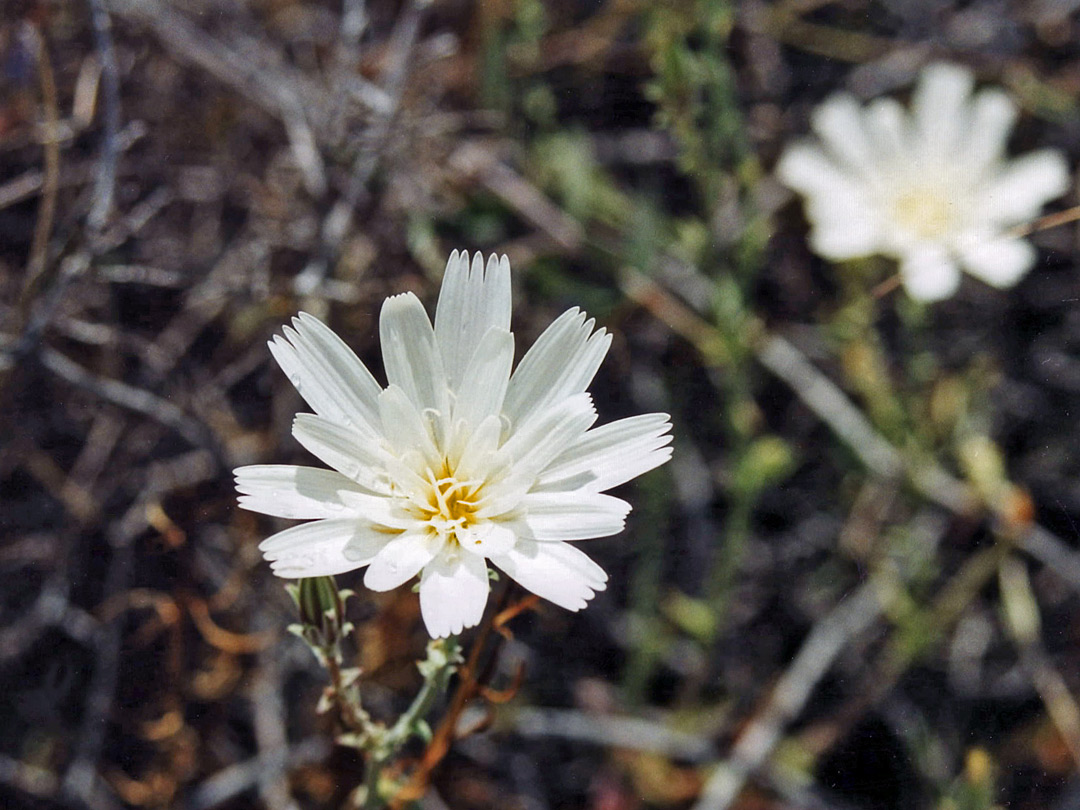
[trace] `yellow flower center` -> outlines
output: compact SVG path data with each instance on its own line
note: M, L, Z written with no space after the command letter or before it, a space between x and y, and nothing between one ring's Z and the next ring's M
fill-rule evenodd
M954 200L941 188L936 186L922 186L904 191L893 200L893 217L897 223L917 236L929 240L937 240L947 235L956 227L956 216Z
M477 522L476 514L484 481L458 480L444 459L442 469L437 472L428 468L426 477L428 485L421 498L413 501L415 516L426 523L438 534L448 541L458 542L457 532L470 527Z

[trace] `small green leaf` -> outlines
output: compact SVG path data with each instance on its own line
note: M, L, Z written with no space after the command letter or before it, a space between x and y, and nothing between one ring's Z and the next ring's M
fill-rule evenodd
M343 687L347 688L351 686L360 678L362 671L359 667L342 668L340 672Z
M669 595L663 604L663 613L671 622L688 634L704 642L710 641L715 637L717 617L707 601L695 598L678 591Z

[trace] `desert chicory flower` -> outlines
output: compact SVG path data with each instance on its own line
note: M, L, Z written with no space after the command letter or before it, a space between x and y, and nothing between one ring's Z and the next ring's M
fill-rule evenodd
M812 226L811 244L816 253L833 261L878 254L898 259L902 281L912 297L932 302L952 295L960 284L959 268L996 287L1012 286L1033 266L1037 254L1026 240L1008 235L1008 228L1035 219L1044 203L1065 193L1069 182L1068 168L1060 151L1045 148L1010 161L1003 155L1018 109L1001 89L989 88L972 95L974 77L968 69L948 64L934 64L924 68L913 95L910 113L892 98L877 99L863 107L847 92L831 96L814 111L811 124L822 144L803 142L787 148L776 169L780 180L806 197L806 214Z
M420 606L429 633L435 638L457 633L481 620L489 590L488 560L531 592L573 611L606 587L606 572L570 542L619 533L631 505L604 492L669 460L669 416L657 413L627 418L594 428L597 415L586 389L610 346L610 337L575 307L554 321L513 369L510 268L506 257L488 259L454 251L447 265L433 327L420 301L410 292L387 299L380 315L380 340L388 384L384 389L343 341L318 319L302 312L269 346L274 357L315 413L297 414L292 431L298 442L333 469L270 465L242 467L235 471L241 507L274 516L312 520L269 537L259 546L278 576L294 578L332 575L367 566L363 584L376 592L394 589L420 573Z

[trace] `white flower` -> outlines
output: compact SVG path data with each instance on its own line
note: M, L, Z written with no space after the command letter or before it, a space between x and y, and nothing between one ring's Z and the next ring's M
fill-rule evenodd
M824 258L840 260L880 253L898 260L903 284L914 298L937 301L954 293L960 282L959 267L997 288L1012 286L1033 266L1037 254L1027 241L1007 235L1009 227L1035 219L1044 203L1066 192L1069 182L1068 168L1060 151L1044 149L1008 162L1003 153L1018 110L1001 89L985 89L972 96L974 77L968 69L948 64L934 64L923 69L909 112L893 99L880 98L861 108L854 97L843 92L828 99L815 110L811 125L823 145L804 142L787 148L776 168L782 182L805 196L813 249Z
M315 413L296 415L292 435L333 470L291 466L249 466L235 470L242 508L275 516L312 520L269 537L259 546L277 575L292 578L334 575L367 566L363 584L375 591L393 590L420 573L420 606L427 629L434 638L454 634L481 621L489 592L488 560L533 593L575 612L606 585L606 572L568 541L609 536L622 530L631 505L604 492L669 460L670 424L667 414L641 415L593 428L597 415L586 389L609 348L611 337L575 308L566 312L547 328L513 371L510 268L506 257L483 259L454 251L447 264L433 328L420 301L411 292L387 299L380 315L380 339L388 384L384 389L344 342L319 320L303 312L269 345L274 357Z

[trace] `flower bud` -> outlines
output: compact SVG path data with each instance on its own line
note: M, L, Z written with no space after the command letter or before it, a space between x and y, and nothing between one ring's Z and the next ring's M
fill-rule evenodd
M318 631L327 643L339 638L345 619L344 600L338 590L335 580L331 575L300 579L295 594L302 624Z

